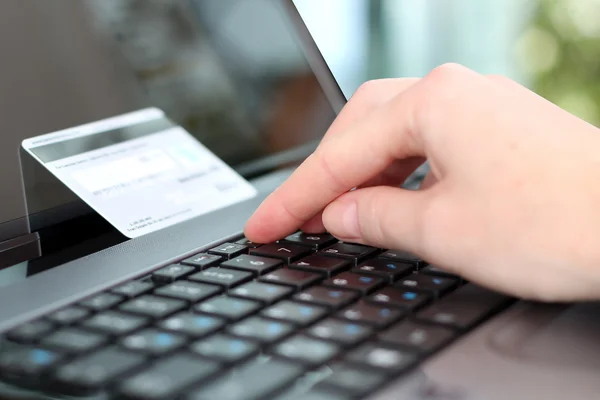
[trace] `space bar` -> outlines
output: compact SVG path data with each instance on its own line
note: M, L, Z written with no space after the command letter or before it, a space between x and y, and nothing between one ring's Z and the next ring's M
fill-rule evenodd
M417 314L417 318L424 321L445 325L454 328L463 330L470 329L487 317L499 310L510 302L511 298L503 295L472 284L468 284L463 286Z

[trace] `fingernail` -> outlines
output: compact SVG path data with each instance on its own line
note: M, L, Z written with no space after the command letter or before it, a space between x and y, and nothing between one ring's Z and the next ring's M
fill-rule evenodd
M327 229L333 234L338 237L349 239L360 238L360 232L357 211L357 204L353 201L345 202L340 201L332 203L328 206L323 215L323 220Z

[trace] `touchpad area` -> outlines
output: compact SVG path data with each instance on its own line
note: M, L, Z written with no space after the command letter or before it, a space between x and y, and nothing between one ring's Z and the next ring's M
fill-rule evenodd
M600 303L591 303L568 306L556 305L523 304L521 310L498 331L490 337L492 347L506 357L516 358L536 364L551 365L556 367L593 369L600 369Z

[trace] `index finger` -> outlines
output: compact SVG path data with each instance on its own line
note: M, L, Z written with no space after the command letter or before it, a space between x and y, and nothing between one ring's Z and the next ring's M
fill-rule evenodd
M414 104L412 100L419 89L420 83L416 83L383 106L374 110L367 116L353 123L345 130L334 135L328 135L313 154L306 159L290 178L267 198L247 223L245 233L250 240L261 243L272 242L294 232L307 221L324 209L327 205L341 195L371 179L380 173L395 160L423 155L423 151L414 138Z

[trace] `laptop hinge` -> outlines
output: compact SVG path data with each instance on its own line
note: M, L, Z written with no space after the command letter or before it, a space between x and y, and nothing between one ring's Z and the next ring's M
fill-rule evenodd
M40 257L41 255L40 237L38 233L34 232L8 240L0 242L0 270L14 265Z

